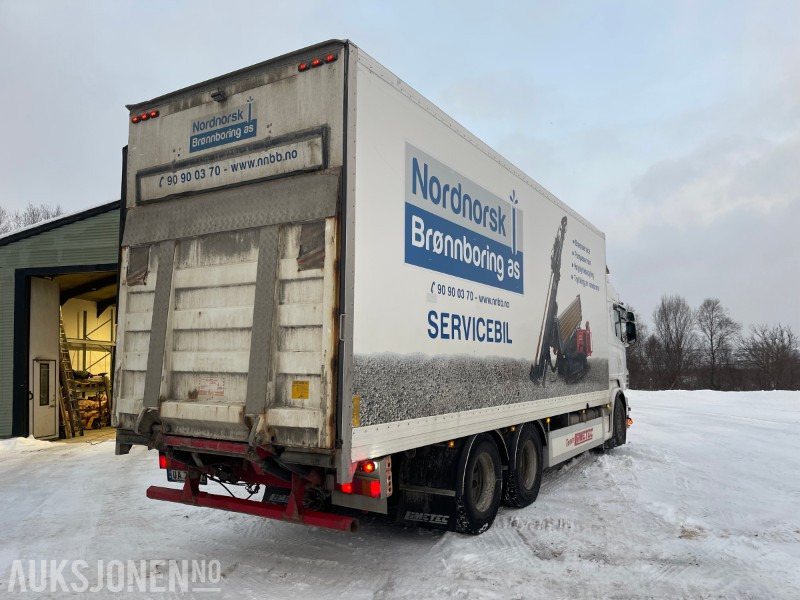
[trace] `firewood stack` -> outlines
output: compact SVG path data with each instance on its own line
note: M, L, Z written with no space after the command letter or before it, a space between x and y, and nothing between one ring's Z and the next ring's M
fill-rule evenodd
M105 394L79 400L79 405L84 429L89 429L103 426L108 414L108 400Z

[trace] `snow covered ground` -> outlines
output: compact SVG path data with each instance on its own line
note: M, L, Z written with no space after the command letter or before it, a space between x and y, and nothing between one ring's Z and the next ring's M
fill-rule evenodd
M165 483L155 455L139 448L123 458L113 456L114 444L55 444L25 440L0 441L0 597L79 597L59 591L8 593L15 560L107 560L218 559L222 573L219 592L193 591L193 597L322 599L395 598L800 598L800 393L633 392L631 393L635 425L629 431L629 445L605 454L586 454L545 475L537 503L523 510L503 508L490 531L478 537L393 526L368 518L354 535L263 520L259 518L146 500L146 486ZM81 597L135 597L106 591ZM155 594L148 597L177 597L181 594Z

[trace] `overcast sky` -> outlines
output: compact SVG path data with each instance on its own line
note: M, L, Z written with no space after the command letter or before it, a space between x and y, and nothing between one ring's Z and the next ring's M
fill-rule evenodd
M120 158L129 126L125 106L330 38L349 38L605 232L611 277L625 301L634 305L647 322L661 294L682 294L695 307L706 297L717 296L743 324L784 322L800 333L800 2L699 2L411 2L189 2L0 0L0 205L13 211L29 202L59 204L70 212L119 198Z

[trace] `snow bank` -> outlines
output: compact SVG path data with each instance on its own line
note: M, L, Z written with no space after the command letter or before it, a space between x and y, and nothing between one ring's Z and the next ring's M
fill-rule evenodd
M24 438L19 437L2 440L0 440L0 454L6 453L33 452L54 448L53 442L38 440L32 437Z

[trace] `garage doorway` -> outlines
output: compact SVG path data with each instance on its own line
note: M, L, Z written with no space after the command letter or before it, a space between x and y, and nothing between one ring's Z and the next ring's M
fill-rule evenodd
M46 439L94 439L111 433L113 376L116 342L116 305L118 272L116 264L52 269L24 269L16 271L15 307L14 434Z

